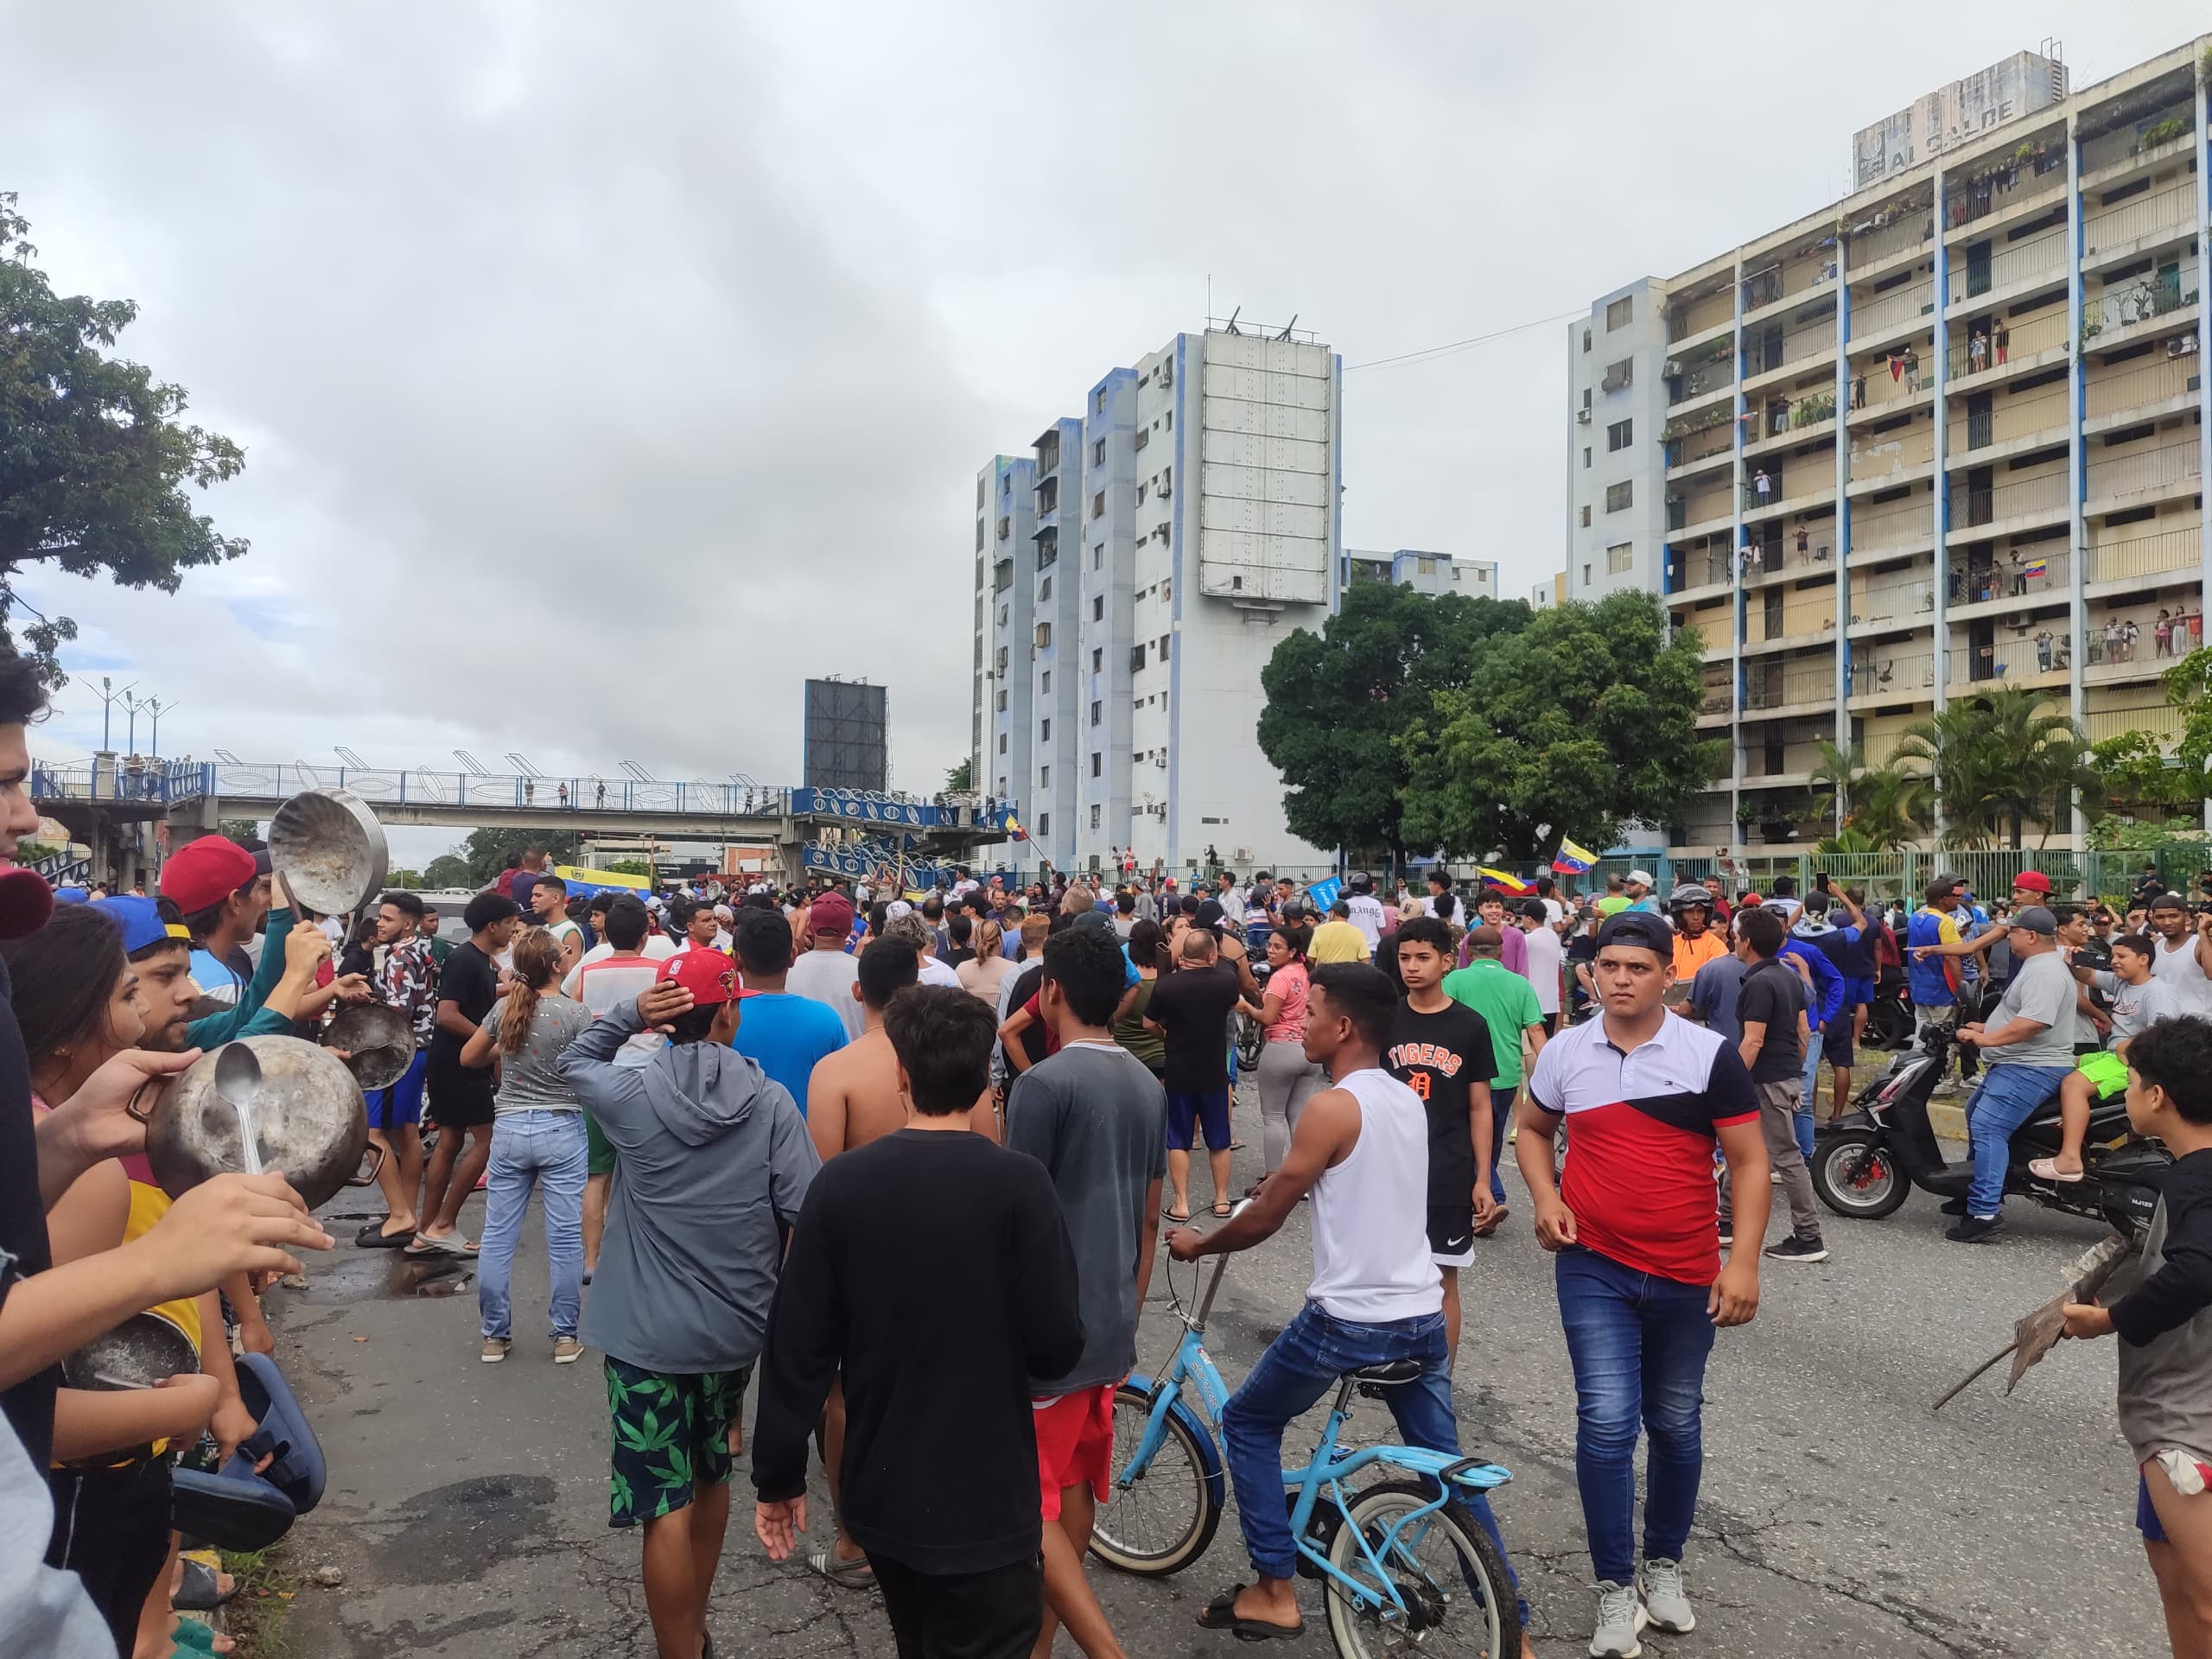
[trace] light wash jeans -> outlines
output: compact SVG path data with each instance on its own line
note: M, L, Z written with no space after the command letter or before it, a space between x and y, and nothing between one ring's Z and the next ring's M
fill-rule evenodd
M1966 1109L1973 1152L1974 1175L1967 1200L1970 1216L1992 1218L2000 1212L2009 1160L2009 1142L2014 1132L2057 1095L2071 1068L2038 1067L1998 1060L1988 1066L1985 1078Z
M480 1326L484 1338L506 1338L512 1336L511 1279L513 1259L533 1186L542 1187L550 1281L549 1316L554 1338L578 1334L582 1267L582 1205L588 1166L587 1135L582 1110L529 1109L499 1115L495 1120L487 1175L486 1217L478 1263Z

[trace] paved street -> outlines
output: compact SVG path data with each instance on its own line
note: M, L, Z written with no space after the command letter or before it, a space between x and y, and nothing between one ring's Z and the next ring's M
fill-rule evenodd
M1702 1622L1693 1637L1646 1639L1656 1655L1899 1659L1938 1656L2137 1656L2162 1649L2155 1595L2133 1526L2134 1476L2112 1421L2112 1346L2062 1348L2009 1399L1988 1379L1935 1417L1927 1403L2008 1337L2013 1319L2050 1294L2094 1228L2012 1206L2012 1224L1998 1244L1965 1249L1942 1241L1934 1201L1918 1195L1887 1223L1828 1223L1831 1263L1770 1268L1758 1320L1721 1338L1709 1375L1707 1480L1689 1564ZM528 1239L517 1274L518 1346L502 1367L479 1363L473 1279L345 1245L310 1268L311 1288L271 1300L284 1360L314 1414L333 1468L327 1499L293 1535L296 1564L342 1568L343 1589L302 1588L293 1614L294 1650L323 1659L423 1654L470 1659L651 1655L633 1536L605 1527L607 1428L597 1357L556 1370L543 1340L544 1268L542 1239ZM1537 1649L1548 1659L1584 1652L1592 1611L1573 1476L1573 1391L1544 1258L1511 1173L1516 1213L1469 1272L1458 1401L1465 1440L1516 1471L1497 1507L1535 1613ZM796 1565L771 1566L749 1533L749 1490L741 1473L715 1618L721 1649L771 1659L887 1653L887 1630L871 1595L830 1589ZM1206 1558L1177 1579L1141 1581L1094 1567L1094 1578L1131 1655L1222 1656L1229 1645L1190 1622L1209 1595L1248 1573L1231 1513ZM1232 1262L1208 1344L1232 1385L1299 1302L1310 1263L1303 1211L1268 1248ZM1147 1364L1166 1353L1176 1335L1158 1283L1140 1340ZM1238 1179L1257 1173L1258 1118L1248 1089L1239 1103ZM1310 1587L1303 1654L1331 1651ZM1353 1425L1376 1439L1388 1433L1388 1412L1369 1404ZM346 1195L334 1205L334 1230L350 1237L354 1224ZM824 1500L817 1478L817 1538L827 1537Z

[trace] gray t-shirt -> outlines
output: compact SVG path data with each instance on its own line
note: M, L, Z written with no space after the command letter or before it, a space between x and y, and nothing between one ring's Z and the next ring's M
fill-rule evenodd
M1732 1046L1741 1043L1742 1031L1737 1011L1738 995L1746 969L1741 959L1732 954L1711 959L1698 968L1691 984L1689 1003L1702 1017L1707 1027L1726 1039Z
M569 1044L591 1025L594 1016L582 1004L562 996L538 997L522 1048L515 1053L499 1053L499 1077L495 1102L495 1116L524 1110L580 1110L581 1103L573 1090L556 1071L554 1062ZM508 1001L503 996L485 1018L482 1028L497 1046Z
M1046 1382L1031 1379L1033 1396L1061 1395L1121 1381L1135 1363L1138 1313L1135 1275L1144 1238L1149 1185L1165 1175L1165 1096L1162 1085L1142 1063L1117 1046L1083 1042L1067 1046L1015 1079L1007 1103L1007 1146L1042 1161L1058 1190L1077 1265L1079 1308L1086 1337L1082 1359L1068 1375Z
M2023 961L1994 1012L1985 1022L1986 1030L1997 1031L2018 1016L2041 1022L2045 1028L2029 1039L1986 1050L1987 1063L2071 1069L2075 1062L2075 983L2059 953L2051 950Z
M2154 977L2139 985L2131 985L2109 971L2096 971L2092 982L2108 1000L2112 1027L2108 1046L2133 1037L2147 1026L2180 1012L2172 986Z

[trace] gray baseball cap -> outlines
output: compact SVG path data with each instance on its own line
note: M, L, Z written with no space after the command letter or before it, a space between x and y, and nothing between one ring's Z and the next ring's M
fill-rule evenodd
M2014 928L2047 937L2055 937L2057 924L2052 911L2039 906L2027 906L2017 911L2010 919Z

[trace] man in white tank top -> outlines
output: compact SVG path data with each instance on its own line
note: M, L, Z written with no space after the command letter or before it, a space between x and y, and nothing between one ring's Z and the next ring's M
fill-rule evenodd
M1427 1232L1428 1119L1421 1099L1380 1064L1398 1012L1390 981L1369 963L1332 963L1312 969L1306 1055L1328 1070L1334 1086L1308 1101L1281 1167L1261 1184L1250 1205L1208 1234L1184 1226L1170 1236L1169 1249L1179 1261L1249 1249L1271 1237L1309 1192L1314 1269L1305 1306L1262 1355L1224 1410L1222 1427L1245 1541L1259 1582L1217 1598L1199 1617L1201 1625L1257 1637L1302 1628L1295 1586L1296 1554L1282 1493L1285 1427L1322 1398L1348 1370L1410 1357L1423 1362L1423 1376L1385 1395L1405 1444L1458 1455L1440 1283ZM1474 1497L1467 1505L1509 1560L1487 1502Z

